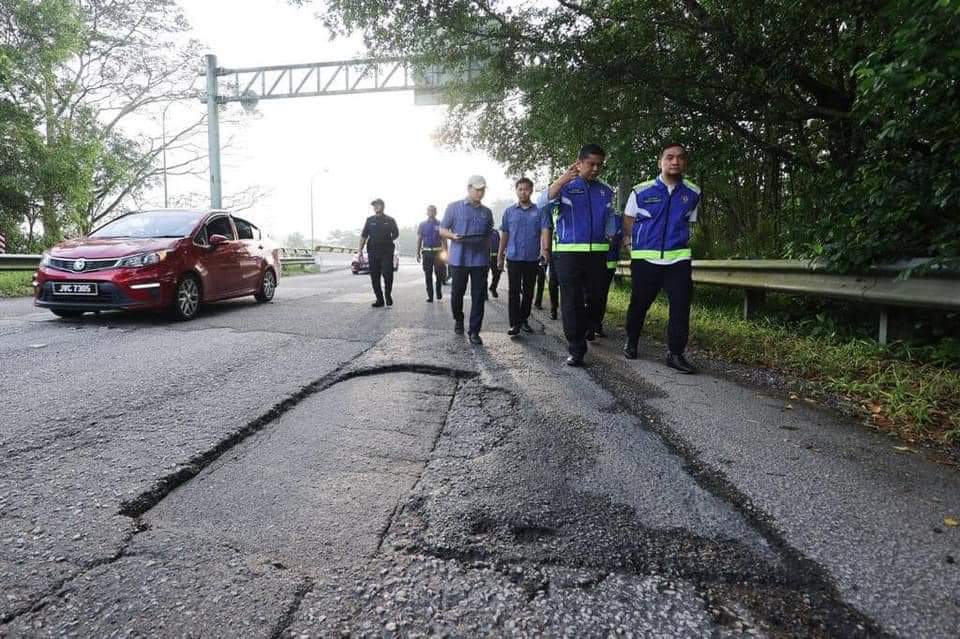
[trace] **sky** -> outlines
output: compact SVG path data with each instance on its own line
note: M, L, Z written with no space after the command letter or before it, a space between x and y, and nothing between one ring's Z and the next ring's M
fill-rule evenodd
M314 201L314 235L321 241L331 229L359 229L371 211L369 202L376 197L386 200L386 210L403 227L423 220L427 204L436 204L441 213L448 202L465 196L468 176L479 172L489 182L485 203L513 198L513 179L506 176L503 167L484 154L449 150L435 145L431 138L445 118L445 106L415 106L412 92L263 100L258 106L259 116L243 118L242 128L221 127L221 140L234 136L234 144L222 157L224 196L258 184L271 194L244 215L280 241L296 231L310 238L310 183L313 175ZM193 30L191 36L203 42L208 52L218 55L218 65L229 68L342 60L364 56L364 48L359 38L332 40L320 21L313 16L317 7L295 8L280 0L179 0ZM206 177L169 177L170 198L183 193L208 191ZM206 108L199 102L179 104L169 110L168 123L196 117L196 110ZM149 194L162 204L162 191Z

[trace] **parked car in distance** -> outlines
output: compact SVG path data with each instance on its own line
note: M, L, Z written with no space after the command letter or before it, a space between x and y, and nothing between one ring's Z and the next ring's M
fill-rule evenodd
M255 225L224 210L195 210L161 209L129 213L109 222L82 238L61 242L44 253L34 283L34 303L61 317L75 317L89 311L118 310L169 310L176 319L189 320L196 316L202 303L250 295L262 303L272 300L281 275L280 250L272 245Z
M354 258L351 264L351 270L354 275L361 274L369 274L369 261L365 250L363 253L358 253ZM393 270L394 272L398 271L400 255L399 249L395 249L393 257Z

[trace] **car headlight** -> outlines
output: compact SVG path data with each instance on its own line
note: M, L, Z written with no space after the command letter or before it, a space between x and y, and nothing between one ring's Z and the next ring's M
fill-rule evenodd
M167 251L154 252L137 255L124 258L118 261L116 266L120 268L137 268L157 264L163 260L167 256Z
M40 264L42 266L49 266L51 262L51 258L49 254L48 253L44 252L41 257Z

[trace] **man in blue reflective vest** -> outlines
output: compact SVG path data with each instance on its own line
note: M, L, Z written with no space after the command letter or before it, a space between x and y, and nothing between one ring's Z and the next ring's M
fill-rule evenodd
M442 257L445 241L439 236L440 223L437 219L437 208L430 204L427 208L427 218L418 226L417 237L416 258L418 262L422 262L427 293L427 302L432 304L434 297L434 275L436 280L435 284L436 300L442 299L442 286L445 276L445 268Z
M632 288L627 317L627 339L623 352L628 359L635 359L646 313L662 287L667 293L669 305L667 365L685 374L695 373L696 369L685 359L684 352L688 340L692 282L691 251L689 247L690 225L697 220L701 192L698 186L683 177L687 167L687 155L683 145L672 143L662 147L659 159L660 176L634 186L626 205L623 220L624 244L630 247Z
M449 240L448 264L452 272L451 307L455 323L455 332L461 335L464 331L463 299L469 279L471 292L471 307L469 329L469 341L476 346L483 343L479 334L483 320L489 262L490 235L494 225L492 211L481 203L486 187L485 178L475 174L468 179L468 198L449 203L441 223L440 234L442 238Z
M554 231L553 262L556 268L560 289L560 306L564 333L568 343L569 356L565 362L570 366L583 366L588 339L592 339L602 316L603 287L606 280L606 257L613 232L608 226L616 215L613 209L614 191L610 186L598 179L606 157L605 151L597 144L587 144L580 149L577 161L542 193L537 203L539 208L552 210Z

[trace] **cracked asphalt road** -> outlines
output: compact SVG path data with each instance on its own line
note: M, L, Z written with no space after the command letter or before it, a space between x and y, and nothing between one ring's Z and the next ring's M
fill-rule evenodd
M618 357L618 337L596 343L588 369L566 369L557 324L537 314L538 334L511 341L505 334L505 295L488 305L482 349L453 334L448 302L425 304L419 267L402 265L393 308L371 309L368 279L338 270L283 280L272 305L242 300L212 306L191 324L171 324L159 316L108 314L69 322L32 308L27 300L0 300L0 636L317 637L333 636L954 637L960 627L960 530L943 525L943 517L960 515L960 482L956 470L896 452L891 441L814 406L786 410L782 397L728 380L709 361L700 377L678 377L658 363L660 346L646 342L645 359L629 363Z

